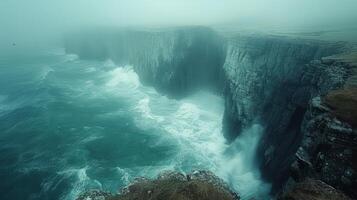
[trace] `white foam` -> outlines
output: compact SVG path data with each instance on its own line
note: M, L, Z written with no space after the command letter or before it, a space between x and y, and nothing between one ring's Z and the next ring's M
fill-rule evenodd
M230 146L226 151L222 158L221 165L218 170L217 173L232 185L237 192L238 190L241 194L243 199L249 199L253 197L259 199L266 198L268 193L270 189L270 185L262 181L260 174L255 162L255 155L259 140L264 130L260 124L255 124L248 129L244 130L241 134Z
M158 123L159 123L165 120L164 119L163 117L154 115L152 112L149 103L150 105L150 99L147 95L146 97L138 101L137 105L135 107L136 110L141 113L142 117L146 118L148 120L153 120Z
M75 199L84 191L89 188L93 188L102 189L102 184L97 180L92 180L87 174L88 167L82 167L84 168L74 169L69 169L59 172L58 174L64 177L75 177L76 181L72 184L72 189L68 194L61 198L61 199L66 200L70 200Z
M67 62L71 62L79 59L78 55L74 54L65 54L65 58L64 61Z
M97 71L95 67L88 67L90 68L86 68L85 71L87 73L91 73Z
M178 152L168 161L164 163L156 163L155 166L145 166L136 168L128 169L117 168L123 182L128 183L132 177L139 176L156 176L161 170L176 170L183 171L194 167L205 168L211 170L220 176L242 195L243 199L255 198L263 199L267 193L269 186L262 181L258 170L254 162L254 158L257 145L263 130L260 125L255 125L243 132L232 145L227 145L222 133L222 120L224 105L222 98L204 91L198 93L182 100L176 100L170 99L158 93L151 87L147 87L142 85L132 66L116 67L112 61L108 60L103 65L113 68L108 71L97 68L97 72L106 79L105 83L101 86L97 86L92 82L84 89L96 95L92 97L105 97L109 95L116 98L124 99L128 102L129 106L128 110L132 111L136 125L144 130L151 129L159 130L147 134L165 134L160 136L165 141L169 140L178 146ZM85 168L78 171L78 180L86 182L87 178ZM79 189L75 189L74 195L78 193ZM161 145L159 141L152 145ZM120 112L118 111L113 111L112 115ZM74 188L80 188L78 183ZM97 138L88 138L88 141Z
M269 186L261 180L260 174L254 162L256 148L263 130L260 125L254 125L249 129L245 130L239 138L231 145L227 145L222 133L223 100L219 97L203 91L180 101L169 99L159 94L152 88L142 86L137 75L134 71L132 67L124 67L120 68L116 68L109 72L111 77L105 86L112 88L111 92L116 92L122 97L129 98L135 112L136 124L140 127L144 129L152 128L159 129L167 133L162 137L169 137L173 141L179 145L180 149L176 156L172 158L170 164L162 167L162 169L168 169L183 170L189 161L191 166L204 167L216 173L231 185L235 190L239 191L244 199L254 198L253 197L262 199L268 194ZM144 175L159 173L157 165L155 168L146 167L140 170L145 171Z
M130 172L129 174L126 170L119 167L116 167L117 170L120 176L121 174L122 178L121 179L124 184L126 185L130 184L131 179Z
M131 66L127 66L123 67L118 67L113 70L109 71L109 81L107 81L106 86L111 89L115 88L119 89L120 88L124 88L129 90L132 89L137 89L140 85L140 83L138 75L136 74Z
M118 66L110 59L109 59L104 62L102 67L107 68L117 68Z

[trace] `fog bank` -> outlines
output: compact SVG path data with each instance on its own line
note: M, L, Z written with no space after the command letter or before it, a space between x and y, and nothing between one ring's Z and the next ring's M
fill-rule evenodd
M275 27L314 27L329 28L337 26L350 26L357 20L357 0L292 0L288 1L284 0L165 0L80 0L73 1L69 0L35 0L31 1L21 0L0 0L0 18L1 32L0 43L2 47L15 43L34 44L44 43L55 38L66 32L90 26L169 26L192 25L214 25L227 24L237 26Z

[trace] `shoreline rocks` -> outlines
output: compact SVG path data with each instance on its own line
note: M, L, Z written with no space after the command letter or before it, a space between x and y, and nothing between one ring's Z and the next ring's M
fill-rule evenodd
M238 194L230 189L221 179L209 171L204 171L198 170L186 175L181 173L172 171L166 171L158 175L157 179L149 179L141 177L136 179L129 185L121 190L120 194L112 194L97 190L88 191L79 196L76 200L144 200L148 199L153 200L164 200L162 199L178 200L241 200Z

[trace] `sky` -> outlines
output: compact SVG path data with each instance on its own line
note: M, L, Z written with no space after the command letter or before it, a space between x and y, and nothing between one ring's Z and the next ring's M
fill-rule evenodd
M12 40L17 41L26 40L41 41L82 27L99 26L169 26L192 25L217 25L221 24L244 25L254 25L264 27L270 26L289 27L332 27L357 23L357 0L0 0L0 44Z

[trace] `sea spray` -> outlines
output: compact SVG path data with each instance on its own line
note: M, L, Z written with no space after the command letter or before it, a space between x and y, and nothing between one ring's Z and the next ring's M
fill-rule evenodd
M240 192L242 199L249 199L253 197L259 199L267 199L270 188L269 184L262 181L258 167L256 161L256 151L261 137L264 131L263 127L259 124L253 124L252 126L244 130L226 150L223 156L222 163L217 173L227 181L235 190Z
M107 85L112 87L121 92L125 88L137 89L130 91L133 104L136 104L134 108L136 123L144 129L160 129L162 133L161 137L179 144L178 151L164 169L170 170L187 171L199 168L207 169L216 173L231 185L230 186L240 193L243 199L257 198L262 199L268 198L270 185L261 180L259 169L255 161L255 156L258 143L264 130L260 124L255 124L243 131L239 137L232 143L228 145L222 134L222 128L221 121L223 113L223 100L219 97L208 92L202 91L181 100L170 99L158 93L150 87L146 87L139 84L139 80L132 67L126 66L127 67L114 69L110 72L112 76ZM138 87L131 87L134 85ZM132 98L136 96L135 100Z

